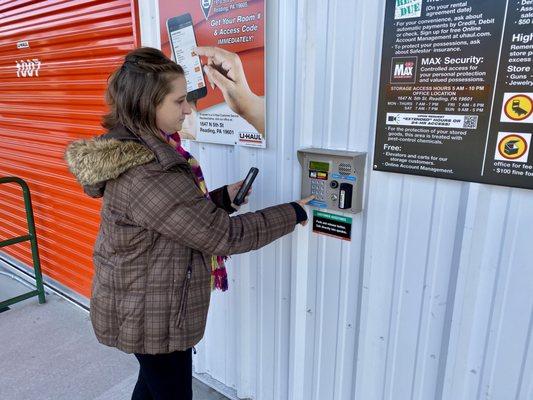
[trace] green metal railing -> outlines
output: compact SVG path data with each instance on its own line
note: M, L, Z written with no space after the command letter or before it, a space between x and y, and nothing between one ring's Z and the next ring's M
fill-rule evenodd
M17 183L22 187L27 222L29 233L26 235L17 237L2 241L0 241L0 248L22 242L29 241L31 242L31 249L37 289L1 302L0 303L0 310L1 310L11 305L35 296L38 296L40 304L45 303L45 296L38 249L32 206L29 188L25 181L16 177L4 177L0 179L0 184L9 183Z

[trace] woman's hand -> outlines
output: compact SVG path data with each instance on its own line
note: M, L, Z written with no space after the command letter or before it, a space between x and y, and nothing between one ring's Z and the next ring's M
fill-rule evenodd
M242 185L244 181L245 180L241 180L232 184L227 185L227 189L231 204L232 207L237 210L243 205L248 203L249 197L252 191L252 187L251 186L243 202L240 206L238 206L233 203L234 199Z
M310 202L315 199L315 196L313 195L307 197L297 201L295 202L297 203L303 208ZM300 223L302 226L306 226L308 222L308 218L307 220L300 222Z
M207 64L203 69L208 78L212 88L217 87L220 89L228 106L236 113L244 118L262 134L265 132L265 106L264 99L254 94L248 85L242 63L240 57L236 54L217 47L198 47L193 50L199 55L207 58Z

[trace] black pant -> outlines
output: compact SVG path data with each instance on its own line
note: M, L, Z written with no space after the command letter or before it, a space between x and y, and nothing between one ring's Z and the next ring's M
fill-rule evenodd
M172 353L151 355L149 354L135 354L140 364L139 376L132 395L132 400L192 400L192 351L189 349L185 351L177 351Z

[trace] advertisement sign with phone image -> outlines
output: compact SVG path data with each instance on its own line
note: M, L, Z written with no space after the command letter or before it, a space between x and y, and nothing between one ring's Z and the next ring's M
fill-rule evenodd
M183 0L179 1L159 0L161 50L184 68L188 94L187 97L193 109L192 114L186 118L181 135L182 139L262 148L266 148L266 135L264 129L265 80L264 43L265 22L264 15L264 0L251 0L244 2L237 0L227 0L222 3L212 0ZM255 121L247 120L231 109L239 111L243 105L226 103L223 89L210 81L204 70L205 65L212 67L231 85L247 84L254 97L260 100L263 124L261 129ZM195 51L196 47L207 47L221 50L218 57L199 56ZM243 68L233 68L232 57L236 54ZM241 71L238 79L232 75L236 69ZM226 98L232 97L226 91Z
M194 51L196 44L191 15L187 13L182 15L171 18L167 20L167 29L169 36L173 58L176 62L183 67L187 84L188 98L197 100L207 95L207 89L205 79L202 70L200 58Z

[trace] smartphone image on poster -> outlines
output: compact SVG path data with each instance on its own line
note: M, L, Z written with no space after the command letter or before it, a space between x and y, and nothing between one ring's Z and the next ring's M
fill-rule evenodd
M167 19L167 29L172 50L175 62L183 67L187 84L187 97L189 101L199 99L207 95L207 89L205 81L199 56L192 51L197 45L193 27L193 22L190 13L185 14Z

